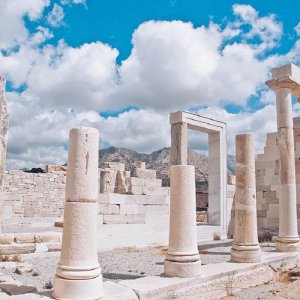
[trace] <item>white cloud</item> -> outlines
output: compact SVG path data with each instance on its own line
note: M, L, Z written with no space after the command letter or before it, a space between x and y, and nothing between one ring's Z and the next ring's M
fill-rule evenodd
M252 41L253 46L256 47L258 52L262 52L273 48L278 45L280 39L282 35L282 24L276 20L276 16L274 14L270 14L267 16L259 17L258 13L252 6L248 5L234 4L233 9L234 14L238 17L238 20L230 25L230 26L235 28L239 28L244 25L250 25L250 29L243 32L242 36L244 37L245 41L250 40L255 38L259 38L261 42L258 44L254 41Z
M27 16L31 21L35 21L41 18L43 11L45 7L49 6L51 0L28 0L24 1L14 0L0 0L0 50L10 48L15 46L23 42L27 39L30 34L24 23L24 17Z
M146 107L153 107L167 110L206 104L221 104L227 102L233 102L244 105L249 97L256 94L257 90L267 77L269 66L267 61L258 59L256 50L246 43L229 43L222 47L223 43L223 33L213 23L208 27L194 28L192 24L179 21L167 22L156 22L152 21L141 24L132 36L133 47L132 52L128 59L123 62L119 70L121 85L115 96L117 99L121 97L129 103Z
M63 5L69 5L76 4L74 5L81 4L86 6L86 2L88 1L84 0L62 0L59 2Z
M47 17L47 21L51 26L56 27L62 26L64 24L63 20L64 16L64 12L63 8L55 3L54 4L52 9L49 13Z
M294 28L298 36L300 36L300 21Z
M228 144L230 153L234 153L234 135L241 130L255 132L258 150L262 150L266 133L276 130L274 104L274 94L262 87L271 67L291 60L295 62L299 60L300 41L285 55L266 55L266 51L276 46L282 33L280 24L272 14L262 18L253 7L245 5L237 5L233 8L236 19L223 28L217 24L212 23L208 26L193 27L193 24L179 21L151 21L141 24L135 31L132 38L133 47L130 56L119 66L115 63L119 51L101 42L87 43L77 47L71 47L62 40L56 45L46 43L53 35L49 29L40 26L36 28L34 33L29 33L23 24L23 17L27 14L31 19L40 18L44 7L49 5L49 1L27 0L37 5L29 11L23 7L20 13L12 16L18 20L11 23L20 25L18 34L14 40L7 40L0 35L0 41L8 50L4 53L0 53L0 73L5 75L16 87L25 86L23 93L8 93L10 120L8 165L13 168L40 166L49 163L60 164L66 162L66 150L69 130L73 127L81 125L99 127L102 144L128 148L143 152L150 152L170 145L170 128L168 124L168 116L169 112L185 108L211 106L207 109L200 109L199 113L228 122ZM232 114L214 106L226 104L231 102L245 106L250 95L260 95L261 101L266 107L253 113L247 112ZM132 110L120 114L116 117L102 118L98 112L107 110L122 109L129 105L139 106L142 110ZM191 134L190 145L200 150L205 150L207 140ZM85 3L79 0L61 0L62 5ZM19 47L13 50L8 48L17 43ZM0 11L0 26L2 21Z
M242 112L237 114L229 113L225 110L221 108L217 107L212 107L205 109L200 110L196 113L222 121L227 123L227 133L228 153L235 154L235 135L242 133L253 133L255 137L255 144L257 153L262 153L265 145L266 137L266 133L272 132L276 132L276 110L274 105L269 105L254 112Z

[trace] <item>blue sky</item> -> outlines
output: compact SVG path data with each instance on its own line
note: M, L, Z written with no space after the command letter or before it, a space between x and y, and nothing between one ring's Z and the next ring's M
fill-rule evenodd
M258 152L262 151L266 133L276 130L276 118L273 93L263 85L270 75L270 68L290 62L300 64L300 34L299 1L289 1L288 5L282 1L270 1L164 0L130 1L112 0L108 1L84 0L29 0L25 3L17 0L0 0L0 74L7 78L7 94L10 116L8 167L15 168L39 166L64 163L67 155L66 148L70 128L81 125L99 127L102 147L108 146L125 147L144 152L150 152L170 144L168 114L175 110L186 109L228 122L228 151L234 153L234 134L242 131L255 132ZM195 149L205 151L207 142L205 137L190 134L190 146ZM300 109L294 98L294 111L296 116Z

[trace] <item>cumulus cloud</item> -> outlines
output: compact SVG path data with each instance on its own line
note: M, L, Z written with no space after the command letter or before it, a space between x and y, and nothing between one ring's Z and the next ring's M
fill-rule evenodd
M28 30L25 25L24 18L26 15L32 21L36 21L41 17L45 7L49 6L51 0L28 0L24 1L14 0L0 0L0 50L10 48L15 46L23 42L27 39L30 34Z
M149 21L142 24L133 33L131 54L119 65L115 64L119 51L99 41L74 47L61 40L55 45L48 42L54 35L48 28L39 26L29 34L22 19L26 15L33 20L41 17L44 8L50 4L47 0L28 0L32 5L30 10L23 5L19 13L12 16L18 21L11 21L19 31L13 41L2 37L0 28L0 47L4 47L6 51L0 53L0 72L5 75L12 84L22 91L8 93L10 120L8 164L10 168L41 166L47 163L61 164L65 162L69 130L77 125L99 127L102 145L110 145L129 148L142 152L150 152L170 145L170 128L168 124L168 113L180 109L197 109L198 113L227 122L229 153L234 153L234 136L241 129L255 132L258 152L262 150L266 133L276 129L275 122L274 95L263 87L271 67L291 60L295 62L299 60L300 41L296 42L292 49L285 55L269 55L268 51L276 47L282 34L282 25L274 15L262 16L250 5L233 5L234 20L224 26L212 23L207 26L196 27L190 23L179 21ZM244 112L237 114L228 113L222 106L229 103L241 105L247 111L247 102L252 95L258 96L265 107L255 112ZM207 146L207 138L194 134L190 134L190 145L195 149L205 151ZM140 108L121 113L114 117L102 118L99 113L105 111L124 110L129 104ZM61 0L60 5L85 4L84 0ZM63 21L63 12L61 6L54 4L59 8L57 24ZM17 48L9 48L17 44ZM0 26L2 21L0 11Z
M47 17L47 21L51 26L56 27L62 26L64 24L63 20L64 16L64 12L63 8L55 3L54 4L52 9L49 13Z

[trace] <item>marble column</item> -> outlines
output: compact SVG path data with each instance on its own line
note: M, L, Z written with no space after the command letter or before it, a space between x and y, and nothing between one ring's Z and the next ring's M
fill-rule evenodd
M258 241L257 224L256 201L255 167L255 154L253 138L252 134L240 134L236 136L236 180L235 205L235 217L234 238L231 251L231 260L235 262L258 262L261 258L261 253Z
M97 129L85 127L74 128L70 132L67 170L66 193L66 198L64 214L64 223L61 256L58 265L54 282L54 289L53 296L57 299L70 299L74 300L89 299L101 299L103 294L102 289L102 277L97 255L97 208L98 186L98 154L99 134Z
M197 243L196 220L196 209L195 186L195 170L194 166L186 165L175 165L170 167L170 181L171 185L170 196L170 218L169 243L164 271L166 275L177 277L195 277L200 275L201 267L200 269L201 263Z
M291 92L290 88L279 88L275 90L276 94L277 119L278 135L277 144L280 154L280 178L281 184L279 194L279 232L278 237L274 238L277 251L283 252L290 251L299 251L300 247L297 224L296 193L295 162L293 125L292 106Z
M272 79L267 81L266 85L270 88L275 91L276 95L277 121L278 135L277 140L277 144L280 155L280 166L279 171L280 179L279 202L279 231L278 236L273 238L276 243L276 250L282 252L288 252L299 251L300 247L297 224L296 182L295 167L294 139L293 130L292 101L292 94L300 100L300 68L292 64L288 64L272 69Z

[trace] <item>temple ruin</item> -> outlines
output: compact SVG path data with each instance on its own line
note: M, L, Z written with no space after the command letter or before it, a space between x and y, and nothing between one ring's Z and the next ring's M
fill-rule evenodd
M228 278L238 285L230 288L238 290L265 283L278 277L278 273L300 266L299 246L300 194L300 118L292 118L292 96L300 97L300 69L292 64L272 69L272 79L265 83L276 93L277 121L277 132L267 134L265 153L255 155L253 134L236 134L236 178L227 175L227 123L184 111L170 113L171 137L170 187L162 187L162 180L157 178L155 170L147 169L144 162L137 162L133 172L126 170L124 164L117 162L106 162L98 167L98 154L99 132L95 128L85 127L74 128L70 130L68 160L67 166L48 166L45 173L27 173L20 171L5 171L8 124L5 91L5 79L0 76L0 153L1 159L0 174L2 214L1 218L0 255L4 269L8 267L7 261L26 268L19 256L26 260L30 257L36 260L54 256L56 269L53 273L54 283L49 289L55 299L122 299L126 300L149 299L220 299L228 294ZM209 186L208 191L208 225L197 224L196 211L195 167L188 165L188 129L208 133ZM136 251L145 269L147 263L153 265L162 272L148 275L143 271L133 273L136 266L131 266L126 275L107 271L114 266L114 261L102 268L101 256L107 249L111 255L121 250L124 265L131 252ZM4 294L10 299L49 299L51 295L42 294L34 287L20 283L11 276L0 275L0 296ZM275 243L259 243L259 236L270 233ZM151 249L144 260L138 249ZM226 247L226 253L218 252L218 248ZM153 256L159 257L159 261L151 261ZM202 247L208 243L210 251Z

